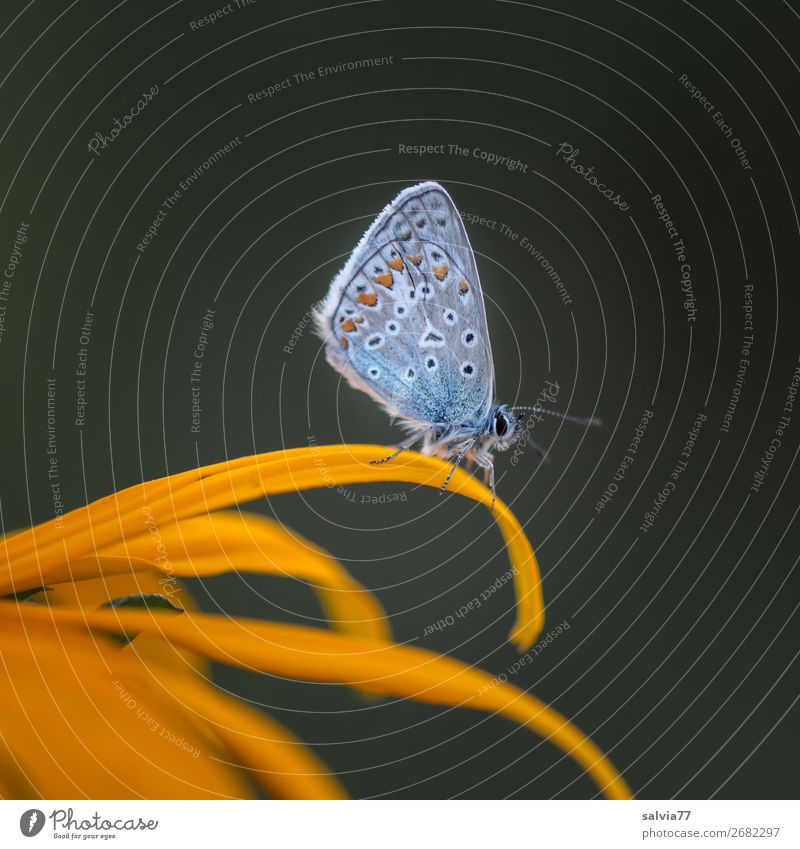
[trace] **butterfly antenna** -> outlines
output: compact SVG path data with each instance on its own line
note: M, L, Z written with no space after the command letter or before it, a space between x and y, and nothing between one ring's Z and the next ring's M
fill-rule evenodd
M602 420L596 417L583 417L566 414L544 408L538 405L532 406L516 406L509 408L513 411L522 410L528 410L545 413L560 419L584 426L600 427L603 423Z
M539 458L542 462L549 463L549 459L547 456L545 451L526 434L523 434L528 445L535 451Z

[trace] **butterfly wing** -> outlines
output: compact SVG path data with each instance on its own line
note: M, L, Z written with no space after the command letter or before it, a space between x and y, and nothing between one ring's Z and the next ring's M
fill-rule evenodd
M476 424L487 415L494 397L494 372L482 294L473 252L460 216L449 194L436 182L425 182L404 190L378 215L335 280L316 315L317 330L326 343L326 359L356 387L370 394L390 412L416 424Z

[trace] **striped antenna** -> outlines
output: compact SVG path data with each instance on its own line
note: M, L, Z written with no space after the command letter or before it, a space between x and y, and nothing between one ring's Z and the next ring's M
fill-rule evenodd
M514 406L510 408L512 412L519 410L528 410L545 413L560 419L578 424L584 426L599 427L603 424L602 420L596 417L583 417L566 414L544 408L538 405L532 406Z

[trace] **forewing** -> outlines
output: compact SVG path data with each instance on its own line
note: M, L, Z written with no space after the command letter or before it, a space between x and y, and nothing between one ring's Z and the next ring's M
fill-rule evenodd
M384 209L359 243L347 264L334 281L317 318L318 330L325 340L327 358L355 386L371 394L392 413L422 423L470 424L487 414L494 395L494 374L482 295L474 256L460 217L446 190L431 181L405 190Z

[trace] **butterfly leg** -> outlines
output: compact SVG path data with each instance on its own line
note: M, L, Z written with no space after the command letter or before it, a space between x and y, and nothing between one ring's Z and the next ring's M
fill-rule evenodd
M460 464L466 453L473 447L475 440L473 440L466 443L462 449L459 452L440 490L440 495L443 495L446 490L451 479L456 469Z
M384 458L369 461L371 464L375 464L377 465L385 463L395 458L408 449L423 436L425 432L421 433L415 434L402 442L393 453Z
M492 493L492 510L494 509L496 500L495 481L495 476L494 465L490 455L480 455L476 452L475 457L477 464L483 468L484 472L483 476L484 484L490 488Z

